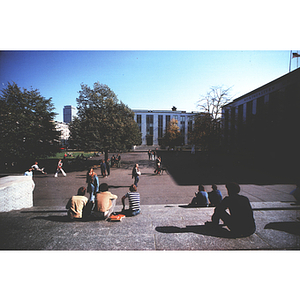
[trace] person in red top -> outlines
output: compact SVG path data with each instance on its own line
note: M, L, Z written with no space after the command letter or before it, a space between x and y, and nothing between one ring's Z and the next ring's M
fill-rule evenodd
M64 170L62 169L63 163L61 159L60 159L58 163L56 172L54 176L54 177L58 177L58 173L60 172L64 175L62 176L66 176L66 174Z

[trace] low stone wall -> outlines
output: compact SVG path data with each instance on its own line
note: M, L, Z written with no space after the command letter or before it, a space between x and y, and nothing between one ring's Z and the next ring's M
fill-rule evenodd
M33 206L33 192L35 184L31 176L9 176L0 178L0 212L7 212L12 210L16 210L24 208L28 208Z

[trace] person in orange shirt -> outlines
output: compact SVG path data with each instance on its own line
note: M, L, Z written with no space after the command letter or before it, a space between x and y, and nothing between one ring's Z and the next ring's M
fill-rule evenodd
M99 219L103 219L107 220L113 212L118 196L113 194L112 193L108 191L108 187L107 183L101 183L99 187L99 193L96 194L95 206L92 213L93 216Z

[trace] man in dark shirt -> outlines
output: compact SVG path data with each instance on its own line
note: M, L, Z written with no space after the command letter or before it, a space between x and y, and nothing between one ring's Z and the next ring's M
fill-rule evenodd
M244 196L238 194L240 191L240 186L236 183L227 183L226 186L228 192L228 196L223 199L216 207L212 216L212 223L210 224L217 226L219 223L219 219L223 220L224 224L228 227L233 235L237 237L245 236L249 236L254 233L256 229L255 222L253 215L253 211L248 198ZM229 213L225 210L229 209Z

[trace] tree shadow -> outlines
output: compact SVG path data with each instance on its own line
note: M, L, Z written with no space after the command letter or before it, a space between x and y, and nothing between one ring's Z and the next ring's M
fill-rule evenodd
M265 229L271 229L288 233L300 236L300 222L270 222L272 223L268 223L264 228Z
M216 228L212 228L211 226L203 225L195 225L191 226L187 226L183 228L182 228L175 226L159 226L155 228L156 231L162 233L185 233L190 232L207 236L219 237L224 238L234 239L238 237L234 235L230 232L230 231L220 225Z

